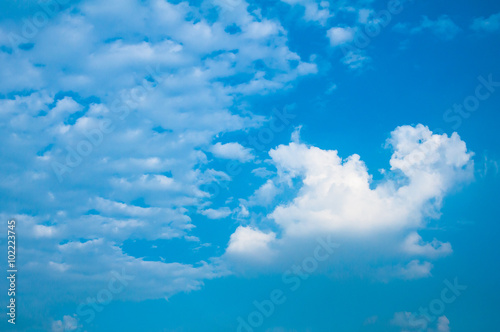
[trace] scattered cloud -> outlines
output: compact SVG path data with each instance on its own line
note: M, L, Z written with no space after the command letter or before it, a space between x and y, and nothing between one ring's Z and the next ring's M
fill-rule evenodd
M202 209L201 214L206 216L210 219L223 219L231 215L232 211L227 207L222 207L224 208L214 209L209 209L203 210Z
M409 234L404 242L403 247L404 251L410 254L417 255L421 255L425 257L429 257L444 256L452 253L451 243L443 243L435 239L429 243L424 243L421 236L418 233L414 232Z
M401 328L401 332L450 332L449 319L445 316L440 316L433 322L426 319L417 319L414 313L407 312L396 312L391 321L391 325Z
M475 18L473 22L470 27L473 30L477 32L494 32L500 30L500 13L495 13L497 14L493 14L486 18L484 17Z
M281 0L288 5L300 7L303 11L303 20L310 22L316 22L321 25L326 25L328 19L334 16L333 12L331 10L331 3L327 1L322 0L318 1L314 0Z
M354 38L356 31L354 28L346 27L332 27L334 28L330 28L327 32L327 37L328 37L330 41L330 45L335 46L337 46L351 42Z
M315 64L290 49L286 32L278 19L259 16L243 1L228 2L217 4L206 2L203 8L186 2L174 3L163 1L109 1L104 4L90 0L68 4L29 40L30 48L12 42L5 33L5 22L0 25L0 108L0 126L4 139L0 153L10 163L0 163L0 173L6 175L0 182L0 193L3 198L3 219L16 217L27 240L23 245L26 251L24 272L40 279L25 294L41 298L46 290L42 283L62 279L61 286L52 291L51 297L63 297L70 293L77 299L85 299L86 292L99 290L112 270L143 271L147 277L145 283L130 284L129 299L162 298L200 288L204 280L229 273L209 256L193 265L169 262L164 259L148 261L123 249L124 242L136 240L154 241L176 238L184 242L196 238L194 222L189 215L193 210L215 219L229 217L231 208L208 207L212 193L206 189L207 185L224 183L232 179L227 173L211 169L209 156L246 162L254 161L252 150L237 143L213 143L225 133L244 132L261 127L267 117L251 112L245 99L292 88L299 78L318 72ZM71 317L58 321L57 325L68 325ZM23 214L18 211L37 211Z
M411 27L406 23L401 23L396 24L393 28L394 31L402 33L419 34L428 31L432 32L435 36L442 40L447 41L454 39L457 34L461 31L461 28L457 26L449 16L445 15L441 15L435 20L430 20L427 16L423 16L421 21L419 25Z
M369 63L371 62L371 58L370 57L366 55L366 52L361 50L355 51L349 50L341 60L342 63L352 70L359 70L363 68Z
M254 159L250 148L245 148L240 144L235 142L231 143L222 144L218 142L209 149L216 157L226 159L230 159L237 160L241 162L246 162L250 161Z
M53 322L52 327L52 332L75 331L78 327L78 320L75 318L71 316L67 315L64 315L62 320L58 320Z
M409 280L414 279L418 279L427 277L431 276L431 270L433 266L430 262L421 262L417 260L410 261L406 266L398 268L393 272L395 272L394 277L398 277Z

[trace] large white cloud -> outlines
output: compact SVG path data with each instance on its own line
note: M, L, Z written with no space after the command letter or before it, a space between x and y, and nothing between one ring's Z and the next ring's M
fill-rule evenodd
M351 246L368 249L395 256L399 256L401 260L413 257L432 259L450 254L452 250L450 243L443 243L435 239L427 244L416 231L425 228L430 220L438 218L443 197L456 185L471 179L473 175L472 153L468 152L465 144L455 132L451 136L434 134L424 125L398 127L391 133L386 145L394 150L390 160L390 169L383 180L373 182L365 164L357 154L342 159L335 150L324 150L298 142L281 145L269 152L278 174L273 180L276 186L289 186L288 192L298 185L296 179L300 180L298 189L292 200L277 205L268 216L269 221L262 225L280 234L273 243L269 242L268 246L276 246L283 256L293 243L327 234L333 235L339 243L346 242ZM432 264L413 260L400 267L384 268L378 272L383 279L393 276L397 276L408 279L429 276ZM234 235L228 248L238 246L238 236ZM260 189L254 194L259 195Z
M371 232L383 229L396 229L423 226L424 217L435 215L440 206L441 199L451 186L470 175L471 155L456 133L449 137L445 135L434 135L425 127L420 125L416 127L405 126L399 127L392 133L388 143L395 149L390 161L392 175L403 175L396 179L388 179L371 188L371 177L365 165L357 154L342 160L334 150L323 150L303 144L291 143L286 146L282 145L271 151L270 155L277 167L281 178L302 177L303 185L293 203L278 206L270 216L287 234L296 235L319 231L352 232Z

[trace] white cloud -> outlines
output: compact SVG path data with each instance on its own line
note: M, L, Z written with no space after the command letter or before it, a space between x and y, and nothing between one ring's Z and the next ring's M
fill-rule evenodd
M404 330L401 331L416 331L420 329L426 329L427 327L428 320L417 320L414 314L410 312L396 312L393 317L391 321L392 325L400 327Z
M214 4L206 1L201 8L185 2L113 0L105 2L89 0L69 4L31 39L32 49L0 52L0 95L0 126L4 132L1 156L10 162L0 164L0 194L7 199L3 202L4 219L17 216L30 243L25 243L29 266L25 266L28 274L50 283L64 279L52 297L69 294L79 299L103 282L110 270L128 267L132 271L146 271L143 285L154 291L144 291L138 283L128 295L132 299L159 298L199 288L205 279L221 275L214 262L199 262L194 265L141 260L121 250L125 240L195 239L195 226L187 211L201 211L210 217L228 217L231 209L206 209L211 194L204 186L211 184L222 184L232 178L226 173L210 169L205 152L216 138L227 133L258 128L266 121L264 116L253 114L245 98L278 90L292 88L300 77L317 72L317 66L289 49L287 33L278 19L261 16L243 0ZM252 150L235 143L213 145L214 156L247 162L254 160ZM67 160L73 161L60 184L51 166L56 162L66 164ZM12 46L4 33L11 29L0 21L0 48ZM103 134L94 132L106 121L111 122L114 131ZM88 155L78 156L75 152L82 143L93 147ZM46 289L39 284L26 292L41 298ZM38 211L32 215L15 215L17 211ZM238 75L242 77L234 82L230 79ZM228 32L228 27L236 27L235 32ZM84 252L77 250L80 245L86 247ZM56 248L53 243L67 243Z
M334 28L330 28L327 32L327 37L329 38L331 46L337 46L351 42L354 38L355 33L355 29L354 28L346 27L332 27Z
M96 296L100 290L107 287L111 278L117 273L126 275L128 280L123 292L114 295L114 299L139 301L149 299L158 299L167 298L179 292L188 292L199 289L205 280L219 277L229 274L224 266L215 261L207 262L202 261L192 265L179 263L146 260L129 255L113 242L100 238L84 241L72 241L36 251L32 250L26 253L27 263L22 265L23 270L28 274L38 276L25 287L26 300L32 301L37 297L50 297L56 292L61 302L67 301L85 303L89 295ZM42 287L51 282L57 282L59 288L62 292L55 289ZM71 294L63 290L72 289ZM147 275L147 283L143 277Z
M450 332L450 330L449 323L450 323L449 319L445 316L441 316L438 318L437 331L438 332Z
M401 328L401 332L450 332L449 323L450 323L447 317L443 315L443 316L438 317L438 319L432 322L430 320L419 317L417 318L416 314L408 312L396 312L393 317L390 323L395 326Z
M218 142L209 149L216 157L226 159L230 159L237 160L241 162L246 162L250 161L254 159L254 157L252 153L252 149L243 147L241 144L234 142L230 143L222 144Z
M403 267L401 267L395 271L395 277L399 277L405 279L411 280L412 279L418 279L427 277L431 276L431 270L433 266L430 262L421 262L417 260L413 260Z
M278 206L270 216L289 234L304 234L315 230L368 232L383 228L417 227L422 225L422 217L432 216L434 211L439 208L441 198L452 185L470 174L471 155L456 133L451 136L432 134L427 127L420 125L416 127L402 126L393 131L388 143L395 149L390 161L392 171L396 174L401 171L410 183L403 185L391 180L380 183L375 189L370 188L371 177L368 173L365 165L357 154L342 160L334 150L323 150L301 144L291 143L287 146L281 145L269 153L278 169L278 174L284 177L302 177L304 184L291 204Z
M260 167L258 168L254 168L256 169L252 170L252 174L253 174L256 176L263 178L267 178L275 174L274 172L268 170L268 169L264 167Z
M371 57L367 56L365 52L361 50L355 51L349 50L341 60L342 63L352 70L357 70L361 69L369 63L371 62Z
M304 4L305 8L304 19L308 21L318 21L321 25L325 25L328 19L333 16L329 9L329 1L322 1L318 3L314 2L308 2Z
M267 180L263 185L259 187L249 199L249 204L254 205L262 206L266 206L272 203L277 194L281 191L275 184L272 180Z
M58 320L53 322L52 325L52 332L56 332L71 331L76 330L78 327L78 321L77 319L73 317L68 315L64 315L62 320Z
M425 228L430 219L438 218L442 199L454 186L473 177L472 153L468 152L464 143L455 132L451 136L434 134L425 125L403 126L394 129L386 145L394 150L390 160L391 170L385 173L385 179L373 185L366 166L356 154L344 159L340 158L336 150L324 150L297 142L281 145L269 152L278 175L271 182L288 184L288 192L296 190L294 197L275 207L266 218L279 230L280 238L266 236L266 247L274 242L276 255L286 256L292 243L329 234L336 236L336 240L357 247L354 251L365 249L383 256L405 261L405 257L419 256L430 258L437 258L451 253L451 245L434 240L430 243L424 243L414 229ZM408 279L428 277L432 266L430 262L422 262L414 259L395 267L381 268L379 277L383 279L394 277ZM240 248L232 254L244 254L246 246L237 244L241 236L232 236L228 248ZM260 231L252 228L252 234ZM298 188L293 188L298 179ZM381 243L378 238L385 238Z
M206 216L210 219L222 219L227 217L233 212L227 207L222 207L224 208L214 209L209 209L203 210L199 213Z
M322 26L326 25L328 19L334 16L331 8L331 4L327 1L321 0L318 1L314 0L281 0L286 3L292 6L297 6L303 10L303 20L310 22L316 22Z
M403 245L403 250L410 254L417 255L421 255L427 257L445 256L453 252L452 251L451 244L447 242L445 243L439 241L435 239L429 243L424 243L421 236L415 232L411 232L407 237Z
M55 231L55 227L53 227L42 225L35 225L34 228L34 233L35 237L50 237L54 235Z
M226 252L227 255L237 257L238 259L245 258L251 261L268 261L273 257L273 252L270 245L276 238L276 234L272 232L265 233L255 228L249 226L247 227L239 226L231 236Z
M256 39L267 38L274 35L278 34L281 28L276 22L264 20L260 22L253 22L246 27L245 34L246 38Z
M367 8L363 8L358 10L358 22L362 24L364 24L368 23L370 18L373 16L375 10Z
M494 32L500 30L500 13L496 13L486 18L484 17L475 18L473 22L470 27L472 30L480 32L481 31L490 32Z
M5 175L0 184L5 221L14 214L26 239L26 274L37 277L27 283L26 294L40 298L72 295L72 302L91 292L97 292L108 282L110 273L123 268L146 277L131 283L122 298L137 300L167 297L179 292L199 289L205 280L229 274L219 259L190 264L145 260L124 251L124 241L140 239L149 241L177 238L191 241L199 238L192 234L195 227L188 211L199 211L210 218L225 218L232 212L229 208L205 209L210 194L202 186L231 180L226 173L210 169L205 151L209 150L217 157L248 162L255 159L252 150L237 143L217 144L207 149L219 135L256 128L262 125L265 118L248 111L244 98L291 88L300 77L319 72L316 63L303 59L289 48L287 33L278 20L264 17L244 1L232 0L205 4L201 10L185 2L174 4L160 0L146 2L113 0L102 2L89 0L70 4L34 37L32 49L14 52L0 52L0 94L7 97L0 100L0 126L4 131L1 155L9 163L0 163L0 173ZM267 181L253 196L255 202L271 205L283 182L301 179L304 184L290 204L281 203L270 216L269 225L280 230L263 232L259 223L238 227L229 241L227 255L234 258L247 257L257 261L273 261L282 235L307 234L333 230L382 229L385 225L422 227L420 216L434 215L421 207L437 208L437 203L427 204L429 196L438 201L447 188L445 184L431 193L422 193L417 180L436 181L415 163L395 160L395 167L410 178L409 189L390 181L376 191L369 188L368 174L362 162L354 156L345 162L339 161L334 152L317 149L296 142L275 149L272 158L279 171L279 178ZM65 163L81 143L90 141L89 134L108 119L115 129L92 144L92 152L73 165L60 184L50 166L55 162ZM300 2L306 19L325 24L334 11L327 2ZM399 223L386 214L359 219L356 211L344 211L336 205L337 193L351 206L360 203L362 212L375 213L404 203L394 211L402 219ZM354 27L328 31L332 45L340 45L353 38ZM358 68L369 59L361 53L347 55L343 61L351 68ZM282 219L301 206L301 200L313 204L297 214L296 226ZM77 324L70 315L54 323L58 328ZM237 216L250 218L249 206L241 204ZM350 179L346 184L339 183L334 168ZM9 43L0 26L0 47ZM15 215L23 210L38 211L36 215ZM123 117L115 111L126 109L130 105L130 113ZM463 151L458 149L446 156L452 160ZM256 169L255 173L267 177L275 174ZM60 286L56 290L42 287L55 282ZM283 159L276 157L289 152L297 154ZM422 195L411 201L413 190ZM316 176L325 177L325 184L315 180ZM416 212L414 220L407 220L411 212ZM237 27L236 32L228 33L228 27ZM307 164L308 156L318 165ZM439 176L442 171L428 167ZM332 166L320 165L333 160ZM230 82L238 74L242 79ZM449 166L443 168L453 176Z

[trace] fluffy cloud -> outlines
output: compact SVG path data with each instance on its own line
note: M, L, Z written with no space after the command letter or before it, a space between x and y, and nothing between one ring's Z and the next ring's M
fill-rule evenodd
M247 227L239 226L231 236L226 252L230 256L237 256L239 260L240 258L247 259L251 261L262 261L266 262L271 260L273 256L273 252L270 246L276 238L276 234L272 232L266 233L252 227Z
M252 154L251 149L243 147L241 144L235 142L231 143L222 144L219 142L211 147L210 151L218 158L231 159L237 160L241 162L246 162L251 161L254 157Z
M423 217L435 215L440 206L441 199L454 183L462 180L470 174L471 155L456 133L451 136L432 134L427 127L420 125L416 127L404 126L393 131L387 143L395 150L390 160L391 170L394 174L402 174L408 183L404 184L399 180L386 180L372 189L370 185L371 179L366 167L357 154L344 159L340 158L335 150L323 150L303 144L291 143L287 146L282 145L271 151L270 155L278 169L278 174L283 178L302 177L303 185L298 195L290 204L278 206L270 216L289 234L306 234L319 231L371 232L383 229L397 229L422 226Z
M443 197L456 185L471 178L473 173L472 153L468 152L465 144L455 132L451 136L434 134L424 125L398 127L391 133L386 145L394 150L390 160L391 167L384 180L374 184L365 164L357 154L342 159L335 150L324 150L298 142L279 146L268 153L277 169L277 176L273 181L293 187L298 178L300 185L294 197L288 202L277 205L268 216L281 235L274 244L284 250L294 241L330 234L334 235L339 242L365 242L363 246L380 236L385 237L385 247L401 256L416 256L435 258L451 253L451 245L435 240L426 244L414 230L425 228L428 221L438 217ZM391 268L383 272L384 278L390 275L407 279L430 276L431 263L412 260L403 266ZM240 237L235 235L227 248L239 248L238 253L243 253L244 245L238 243ZM266 248L274 237L266 236ZM246 255L261 254L253 249ZM259 234L254 228L251 233Z
M330 28L327 32L327 37L329 38L331 46L338 46L352 41L354 37L355 33L355 29L349 27L343 28L345 27L332 27L334 28Z
M434 257L442 255L447 255L452 252L451 243L443 243L435 239L429 243L423 243L422 238L418 233L414 232L409 234L404 242L403 246L403 250L409 254L420 255L428 257Z
M166 298L179 292L187 292L201 288L205 280L227 275L229 271L215 259L209 262L201 261L195 264L185 264L173 262L150 261L134 257L127 253L118 245L122 239L119 232L127 232L127 225L132 222L116 220L113 225L110 217L100 225L92 225L92 219L82 219L60 223L54 227L60 230L49 239L29 232L30 228L44 221L42 217L33 218L28 216L19 215L14 217L18 222L18 231L24 231L26 242L36 247L25 246L25 262L20 267L29 275L38 276L28 284L22 295L23 300L32 301L37 297L50 297L56 290L42 286L58 282L58 289L65 290L71 289L73 292L61 292L58 296L59 301L84 302L86 297L95 296L101 289L105 288L114 274L119 273L130 277L125 292L116 295L118 299L138 300ZM141 234L137 234L137 238L145 238ZM155 237L162 236L161 232Z

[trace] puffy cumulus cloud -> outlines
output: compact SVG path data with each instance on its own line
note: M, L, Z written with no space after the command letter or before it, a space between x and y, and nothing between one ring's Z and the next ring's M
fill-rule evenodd
M500 13L495 13L497 14L493 14L486 18L484 17L475 18L473 22L470 27L473 30L479 32L483 31L488 32L494 32L500 30Z
M409 181L405 185L392 180L388 180L377 185L373 190L370 186L371 178L365 165L357 154L342 160L334 150L323 150L303 144L294 143L271 150L270 155L277 167L282 178L292 178L300 176L303 180L303 186L291 204L278 206L270 216L289 234L306 234L312 231L344 231L367 232L385 229L421 226L422 217L434 215L444 194L457 181L461 181L470 174L471 155L456 133L449 137L445 135L434 135L425 127L421 125L415 127L405 126L396 128L387 143L395 149L390 161L391 169L394 173L401 173Z
M383 279L391 276L408 279L430 276L431 262L410 259L418 256L428 259L437 258L452 253L451 245L434 239L427 244L416 231L425 228L429 221L438 217L443 197L458 184L471 179L473 175L472 153L468 152L465 144L455 132L451 136L434 134L424 125L397 127L387 140L387 146L393 150L390 162L390 169L383 180L373 182L365 164L357 154L342 159L335 150L324 150L295 141L271 150L269 154L277 170L277 175L271 182L296 192L291 199L274 207L262 223L267 228L274 229L280 236L270 245L271 237L267 236L266 247L274 244L276 252L286 256L286 251L295 243L330 233L339 243L345 243L355 251L372 250L383 256L399 257L400 261L410 258L408 263L385 268L378 272ZM241 254L259 254L258 251L243 252L244 244L238 245L239 236L234 235L227 249L238 247ZM271 185L267 182L254 196ZM259 230L253 229L253 234Z
M433 257L450 254L452 251L451 244L441 242L436 239L429 243L424 243L421 236L417 232L413 232L408 235L403 244L403 250L410 254L421 255L425 257Z
M236 257L238 260L243 258L251 262L269 262L273 257L273 250L270 245L276 240L276 234L273 232L264 232L250 226L239 226L231 236L226 252L229 257Z
M327 32L327 35L329 39L332 46L336 46L344 44L352 41L354 37L355 33L355 29L349 27L343 28L345 27L332 27L334 28L330 28Z
M227 143L222 145L219 141L209 149L216 157L226 159L230 159L237 160L241 162L246 162L250 161L255 158L252 153L252 149L243 147L242 145L236 142Z

